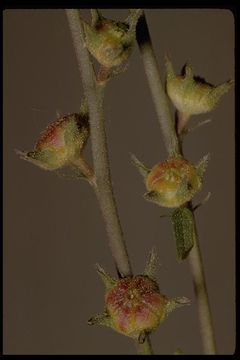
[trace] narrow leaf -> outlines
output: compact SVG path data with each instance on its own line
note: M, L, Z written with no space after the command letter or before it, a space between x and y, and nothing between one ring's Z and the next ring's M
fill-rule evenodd
M194 238L195 234L194 229L194 220L192 212L188 208L184 207L185 208L179 208L174 211L171 217L176 244L177 256L179 260L184 260L188 255L194 244Z

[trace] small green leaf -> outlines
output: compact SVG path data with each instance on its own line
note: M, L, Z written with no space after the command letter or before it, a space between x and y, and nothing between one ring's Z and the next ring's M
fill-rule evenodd
M192 212L188 209L188 208L184 207L183 208L179 208L175 210L172 214L171 219L172 221L174 234L176 242L177 255L179 260L184 260L188 255L194 244L194 220Z

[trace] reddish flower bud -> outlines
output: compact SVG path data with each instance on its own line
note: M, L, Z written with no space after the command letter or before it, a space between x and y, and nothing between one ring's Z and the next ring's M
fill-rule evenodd
M132 278L125 278L118 281L114 287L107 292L105 296L106 308L112 320L112 325L114 329L128 336L137 337L141 331L149 332L155 329L164 318L166 314L166 306L168 302L167 298L164 295L160 294L157 283L146 276L140 275Z
M19 152L20 156L25 160L29 161L46 170L55 170L67 165L78 158L88 138L89 134L88 116L85 114L74 114L76 113L64 116L52 123L42 132L40 137L35 146L34 151L26 152Z
M143 342L146 335L156 329L159 324L164 321L170 312L177 308L190 303L188 299L184 297L180 298L168 299L165 295L161 294L157 283L154 279L154 273L156 266L156 253L152 251L144 273L143 275L123 278L119 280L112 279L102 268L98 266L98 271L106 287L105 302L106 307L104 313L95 316L88 321L89 325L97 324L109 326L118 332L130 337L137 338L139 342Z

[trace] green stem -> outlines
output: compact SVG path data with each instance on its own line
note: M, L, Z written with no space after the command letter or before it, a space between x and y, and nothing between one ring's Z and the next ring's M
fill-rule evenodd
M82 77L82 81L86 98L88 103L90 122L90 126L92 145L92 150L94 166L94 170L96 181L96 193L106 226L107 231L109 238L109 245L119 273L123 277L132 275L132 271L129 258L123 237L123 233L120 222L114 197L111 180L107 145L104 121L103 104L103 92L104 88L97 89L96 81L93 70L88 51L84 45L84 34L79 10L70 9L66 11L74 46L76 53L78 64ZM147 337L144 344L146 354L152 354L149 337ZM144 347L139 343L139 352Z
M186 126L189 120L190 116L187 114L183 114L185 113L178 112L177 130L177 132L179 137L185 129Z
M81 170L82 173L86 178L92 186L96 187L96 183L94 171L93 170L86 160L81 155L76 159L72 160L72 164L77 167L77 168Z
M164 140L169 156L178 155L182 155L182 149L181 142L176 133L174 122L171 115L167 96L164 90L159 72L159 69L153 49L147 23L145 16L143 11L138 23L136 35L142 58L147 78L152 95L158 117L162 130ZM196 227L195 215L193 211L193 215L195 224L195 243L189 255L189 260L193 281L198 307L199 320L203 345L205 354L216 354L216 349L213 326L205 278L201 252ZM193 210L190 202L188 205L191 211Z
M143 344L139 344L138 340L135 340L136 345L137 349L139 355L148 355L153 354L152 348L149 336L147 336Z

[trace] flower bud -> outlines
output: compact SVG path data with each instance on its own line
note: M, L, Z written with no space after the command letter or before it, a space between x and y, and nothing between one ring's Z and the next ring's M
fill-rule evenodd
M40 137L35 146L34 151L26 152L18 152L23 159L31 162L45 170L55 170L67 165L79 157L89 135L89 127L87 114L78 114L74 113L62 117L52 123L42 132Z
M119 280L112 279L100 266L98 269L106 287L105 302L106 307L104 313L95 316L88 321L89 325L97 324L109 326L118 332L130 337L137 338L140 342L144 342L145 336L155 330L160 323L164 321L169 314L175 309L182 306L190 303L188 299L184 297L181 298L169 299L160 292L157 282L145 272L143 275L123 278ZM152 269L156 267L152 263L156 258L153 252L150 258L149 263L146 267L148 273L152 274Z
M178 158L171 158L154 166L145 179L146 186L148 191L145 195L145 199L155 202L161 206L172 208L180 206L186 202L191 200L197 191L199 191L202 185L202 179L206 166L207 159L205 159L204 166L202 162L196 167L191 164L186 160L180 157Z
M213 110L218 103L223 94L229 91L233 84L233 81L229 81L222 84L218 86L214 86L207 83L202 80L198 79L193 76L192 68L188 65L185 68L185 72L184 76L176 76L171 63L168 58L166 62L167 74L167 81L166 86L168 95L176 108L180 113L184 114L184 117L187 118L192 115L204 113L208 112Z
M128 336L136 337L140 332L145 331L149 332L156 328L160 322L164 319L166 306L168 301L164 295L160 294L157 283L147 277L140 275L130 278L126 278L119 280L113 288L106 293L105 300L107 310L112 320L112 325L114 329Z
M86 45L89 51L98 61L102 65L106 67L118 66L127 60L130 55L132 48L134 40L134 36L132 32L129 32L129 28L128 24L121 22L117 22L113 20L107 19L101 16L91 27L87 22L83 22L86 38Z

